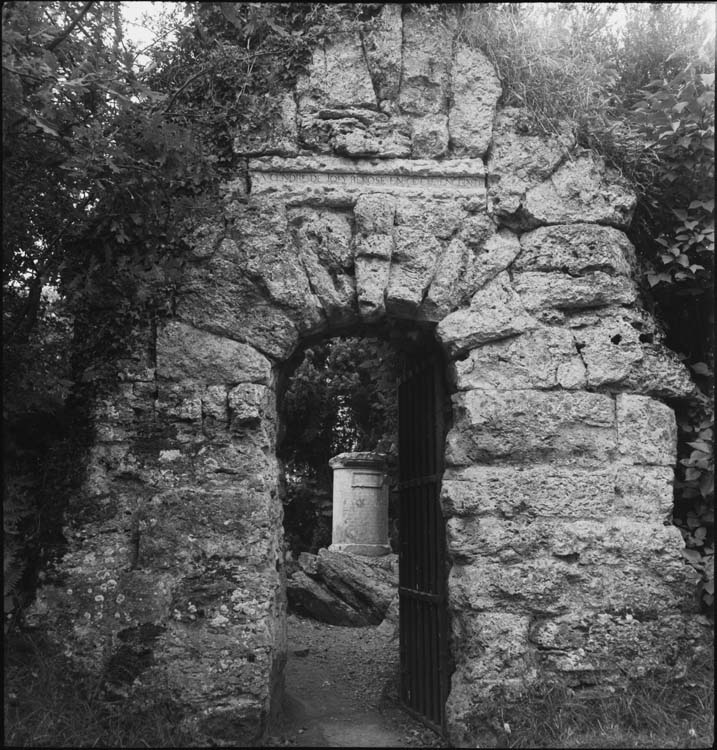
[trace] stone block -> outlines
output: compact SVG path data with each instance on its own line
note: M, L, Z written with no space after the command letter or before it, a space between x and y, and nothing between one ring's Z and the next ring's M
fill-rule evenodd
M373 322L381 318L385 313L385 292L388 284L391 265L389 260L384 258L368 256L361 256L356 258L356 288L359 312L364 321ZM387 237L391 246L393 240Z
M617 454L617 441L614 400L606 395L581 392L544 392L532 390L514 391L489 391L474 390L456 393L453 397L454 425L448 434L446 444L446 463L454 466L509 460L516 463L531 460L570 460L578 463L610 460Z
M286 252L292 245L293 239L284 207L258 201L246 206L234 219L234 247L220 256L233 265L233 275L241 275L258 283L270 300L276 303L291 318L299 332L306 333L325 328L325 321L322 305L314 293L297 252ZM209 263L218 262L220 253L216 253Z
M518 296L511 287L507 273L501 273L483 288L474 294L469 308L457 310L443 319L437 327L437 336L453 358L468 350L484 343L514 336L537 326L537 321L527 314Z
M449 92L452 42L452 31L437 18L432 18L413 12L403 13L403 27L402 66L398 102L402 112L417 116L446 112Z
M441 502L445 516L496 515L504 519L519 518L595 519L604 520L616 507L615 470L611 468L583 469L549 464L530 466L471 466L460 469L448 469L444 474L441 487ZM626 515L632 495L625 488L625 499L620 508ZM647 516L654 519L659 518L659 507L656 503Z
M256 423L265 416L269 414L270 392L265 385L246 383L237 386L228 392L228 406L232 430L240 429L249 424Z
M633 391L639 394L675 398L688 398L695 387L685 366L674 353L654 341L656 334L642 332L645 328L641 317L626 311L620 311L613 315L599 319L591 325L574 329L574 337L586 366L588 385L593 388L604 388L614 391Z
M225 383L230 384L246 381L269 382L271 367L269 360L249 345L197 329L181 321L174 320L167 323L157 334L157 374L160 379L177 381L190 380L200 383L213 384Z
M400 121L371 126L367 129L346 126L342 133L335 125L330 136L330 142L336 154L352 157L406 158L411 156L412 150L409 125Z
M320 302L327 320L332 323L345 323L354 320L357 316L354 278L350 272L353 266L353 251L351 245L352 234L348 216L335 212L318 212L307 209L301 209L290 213L290 222L295 245L314 294Z
M527 228L519 214L527 191L549 178L576 143L567 124L558 136L546 137L531 133L529 118L526 112L516 108L505 108L497 113L494 121L492 144L486 168L490 177L488 191L488 202L493 213L501 219L501 223L508 223L519 228Z
M363 107L376 109L378 105L360 40L352 35L344 34L336 36L324 49L316 49L308 69L308 75L301 75L297 82L297 89L300 113L314 112L321 108L332 107L340 108L353 107Z
M395 100L398 95L401 75L402 19L402 7L398 4L389 3L383 5L375 24L365 30L362 37L369 71L379 100Z
M327 269L333 271L346 271L353 266L352 231L350 215L343 212L323 210L319 211L308 208L301 208L288 211L288 219L294 241L300 249L309 248L318 261Z
M450 240L461 228L467 216L466 212L455 199L409 198L398 197L395 204L395 224L422 231L444 240Z
M633 519L654 522L662 521L672 512L674 471L671 467L615 464L605 467L587 469L550 463L531 466L470 466L458 469L448 468L444 474L441 489L441 502L445 516L459 516L492 514L506 519L521 517L606 520L611 513Z
M329 324L341 325L354 322L358 318L356 294L354 276L330 270L315 261L315 256L310 255L310 251L303 250L302 257L307 273L311 279L311 283L315 294L322 306L325 317Z
M565 603L572 594L574 600L578 584L584 581L582 573L577 574L577 565L567 563L544 552L524 561L516 551L508 550L494 560L487 556L476 556L469 551L464 558L456 559L449 575L449 605L452 611L462 613L468 611L485 612L499 609L507 613L524 613L557 614L565 612ZM578 604L573 600L572 607Z
M194 472L209 478L224 474L233 476L235 480L247 481L249 486L254 486L260 490L275 479L275 468L274 459L267 457L267 450L270 446L270 441L264 436L260 435L253 439L246 434L234 436L229 444L213 444L210 450L200 449L194 458Z
M454 153L483 158L491 142L492 128L497 102L502 92L499 80L492 65L483 53L458 41L455 49L451 71L451 105L449 111L449 127L451 148Z
M471 350L466 358L452 363L452 378L458 390L493 390L550 389L559 388L572 389L583 388L586 383L585 368L570 331L562 328L552 327L542 327L508 339L484 344L478 348Z
M239 342L251 345L268 365L268 361L263 355L281 360L287 358L298 345L299 335L296 324L275 304L270 301L256 283L247 278L227 259L212 258L212 262L207 267L187 269L182 291L177 295L176 315L192 328L205 329L201 333L208 336L214 334L217 340ZM185 350L195 359L202 347L190 347ZM236 374L226 382L236 382L242 378ZM222 279L222 285L215 284L218 278Z
M334 124L329 120L325 120L317 117L317 109L321 106L319 101L304 97L301 101L302 106L297 115L297 129L299 145L302 151L307 149L314 153L323 154L331 154L333 150L331 139Z
M625 534L614 534L613 529L598 524L591 527L584 521L579 529L558 529L569 544L553 546L554 539L547 530L528 530L532 546L526 544L520 529L512 529L508 537L496 528L457 532L451 541L456 561L449 577L450 608L457 612L499 610L507 613L530 614L540 617L599 611L630 611L647 619L658 618L690 606L691 590L695 575L680 561L678 531L673 527L647 525L647 533L643 532L644 524L637 524ZM489 541L490 552L481 553L479 539ZM507 544L498 550L501 538Z
M386 308L388 312L400 316L409 316L415 313L424 297L433 277L438 259L442 250L441 246L436 238L421 231L405 225L394 227L393 237L395 242L386 294Z
M356 230L358 234L363 235L379 234L384 235L390 235L393 229L396 199L389 194L374 193L360 195L354 207L354 215L356 223Z
M618 449L623 458L632 464L651 464L667 466L675 466L677 451L677 430L675 414L669 406L646 396L623 394L619 394L616 398Z
M467 247L461 240L454 238L443 251L437 264L435 273L427 294L421 306L421 317L428 320L439 321L459 306L463 296L462 289L464 285L466 271L471 253Z
M629 226L636 203L636 197L622 177L613 170L606 168L603 161L593 156L581 156L573 160L565 162L549 179L527 192L523 206L525 217L536 226L542 224L565 224L586 222L606 224L623 229Z
M228 417L227 410L227 387L224 385L210 385L205 388L201 398L202 410L203 417L211 417L219 421L226 422Z
M358 237L355 242L354 250L356 258L371 258L390 261L394 252L395 244L393 236L376 234L363 237Z
M150 385L146 383L137 384L130 382L118 383L112 396L97 397L93 402L91 419L96 422L102 422L109 425L121 425L130 426L135 422L135 409L147 403L145 399L141 400L135 397L135 385L146 386ZM146 395L152 398L155 384L151 384L151 391Z
M621 304L630 304L636 301L636 290L634 282L629 277L609 275L601 271L594 271L578 277L559 272L531 272L518 273L514 275L513 287L519 293L525 309L531 312L552 308L561 309L574 309Z
M406 118L400 117L389 117L386 113L368 109L348 108L350 109L322 108L312 117L306 116L302 118L304 140L307 146L313 150L322 150L327 141L335 153L351 157L377 157L381 159L409 157L411 153L410 126Z
M528 641L529 618L515 613L481 611L477 612L463 610L454 612L452 618L452 656L456 665L451 680L451 690L446 707L450 726L452 710L473 725L477 711L482 711L490 692L490 686L500 683L503 689L503 697L512 683L522 682L530 671L532 660L531 647ZM471 747L476 743L476 731L475 727L458 746ZM481 735L480 747L497 747L498 743ZM456 727L451 726L451 737L455 744L457 736ZM489 720L478 724L482 727L492 726ZM463 700L466 704L463 708L459 708Z
M451 678L451 689L445 706L447 733L454 747L498 747L510 741L503 727L495 718L499 715L515 724L512 715L518 717L523 709L523 696L527 687L536 677L536 670L520 660L502 671L499 678L485 679L475 679L473 660L458 662ZM515 713L508 713L512 709Z
M501 230L497 238L495 236L495 226L484 205L479 207L478 212L463 219L459 228L458 238L462 241L478 255L482 253L487 256L490 251L491 255L496 253L500 254L504 252L502 247L495 247L488 251L485 247L486 243L491 240L495 241L499 239L504 242L514 244L509 238L514 236L516 245L515 252L516 256L520 249L517 238L507 230ZM480 260L487 260L486 256Z
M538 558L551 556L567 563L582 566L620 565L627 561L648 566L653 558L672 560L667 564L674 566L684 543L678 530L670 524L666 525L661 521L647 522L641 519L612 515L603 520L567 520L520 517L505 519L488 516L475 517L471 516L449 518L446 525L448 548L451 555L463 562L481 558L492 563L533 565ZM588 568L578 568L580 575L589 575L592 571Z
M202 384L192 381L187 381L176 383L159 381L158 385L157 410L158 415L189 422L200 422L202 415Z
M623 516L655 521L670 518L674 505L674 470L672 466L619 465L613 465L615 490L615 513Z
M293 95L287 92L277 96L278 106L266 117L262 118L259 124L245 125L233 133L233 152L240 156L272 153L284 156L294 156L298 153L297 108ZM255 100L252 104L259 105Z
M520 239L521 251L513 266L515 271L561 271L574 276L594 271L602 271L609 274L628 276L634 273L636 266L635 248L623 232L611 227L592 224L579 223L568 225L558 225L540 228L523 234Z
M481 657L482 668L491 669L490 661L504 662L525 655L528 650L529 617L502 612L465 612L454 630L454 636L459 653L463 656Z
M421 309L423 318L438 321L467 302L476 292L508 268L520 249L517 237L508 230L502 230L492 235L493 225L484 215L467 218L463 223L458 236L451 239L439 261L435 275ZM481 245L477 238L482 235Z
M191 563L192 552L216 534L221 536L234 535L238 538L246 533L251 523L252 513L266 513L266 499L259 500L259 494L251 488L249 482L237 482L236 477L232 477L234 486L207 479L200 488L179 487L162 491L153 496L151 502L145 511L148 521L145 535L152 535L152 545L163 544L169 551L169 558Z
M465 280L465 291L469 296L483 287L491 280L511 266L520 251L520 247L517 236L507 229L502 229L496 233L490 234L484 238L483 245L473 241L476 235L468 230L469 222L465 223L459 235L472 247L473 252Z
M445 516L495 515L508 519L518 517L604 520L613 514L635 519L656 522L662 521L672 511L674 470L666 466L629 466L614 464L607 468L584 469L555 465L551 463L531 466L469 466L459 469L446 469L441 484L441 502Z
M413 158L438 159L447 153L449 143L448 120L446 115L441 113L437 113L411 119L411 154Z
M610 684L620 685L626 674L641 676L652 673L651 679L658 674L664 679L675 679L701 649L708 653L710 649L705 649L707 635L695 631L700 627L693 619L674 612L662 611L659 617L651 616L655 614L628 607L617 610L607 607L603 611L573 613L554 618L539 618L531 625L530 640L537 648L542 668L558 672L568 685L584 687L586 683L600 683L603 689ZM594 673L591 680L587 668Z

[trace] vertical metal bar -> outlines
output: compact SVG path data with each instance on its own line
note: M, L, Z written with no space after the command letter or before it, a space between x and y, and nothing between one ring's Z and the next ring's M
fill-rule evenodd
M427 680L428 682L426 714L431 720L434 720L436 699L435 692L436 683L434 678L435 664L435 644L433 622L433 615L436 610L433 602L427 603L427 610L425 614L428 634L427 645L427 662L428 666L427 673Z
M436 527L438 537L437 560L437 576L438 590L441 596L436 615L437 639L437 686L439 693L439 701L436 720L445 728L445 707L449 690L448 620L447 605L447 585L445 564L446 554L445 523L440 503L440 478L436 485L435 503ZM435 380L435 388L436 416L434 428L436 437L436 476L441 478L444 466L444 441L445 427L444 423L445 413L443 376L438 362L434 364Z
M421 528L420 485L416 484L415 480L420 477L421 467L421 433L422 429L421 418L421 395L419 390L414 390L413 413L414 435L414 450L411 477L414 482L412 490L413 522L413 585L414 589L420 589L421 561L421 546L420 542ZM417 637L420 641L420 630L417 630Z
M420 620L418 606L419 602L415 599L412 599L412 610L413 614L412 631L412 644L413 648L412 657L412 707L420 711L419 692L420 694L420 685L417 656L419 651L418 647L419 639L419 628Z
M404 578L404 567L406 544L404 525L404 489L402 483L405 479L405 461L403 452L400 448L405 442L405 382L402 377L398 385L398 417L399 451L398 457L399 469L399 587L401 586ZM407 657L405 597L401 595L399 588L399 674L401 700L406 701L406 671Z
M438 447L440 443L438 428L439 419L438 414L440 409L438 376L436 363L432 362L429 368L431 375L431 422L428 427L431 443L431 474L436 478L439 468ZM442 565L438 552L439 546L440 524L438 523L437 510L438 496L437 498L438 481L434 478L430 487L430 525L433 541L431 567L431 589L433 593L440 594L440 569ZM441 687L438 678L438 664L439 636L436 625L438 610L442 605L441 601L433 605L431 613L431 675L433 704L431 708L431 719L440 723L437 712L440 702Z
M421 692L421 712L425 717L426 713L426 701L428 690L428 683L426 671L428 659L426 648L428 644L428 634L426 631L426 601L419 601L419 608L421 620L419 627L421 641L419 650L420 658ZM422 484L420 490L421 506L421 531L425 533L426 525L425 517L426 501L426 488ZM426 546L424 542L421 546L421 591L425 591L425 562Z
M431 698L430 713L431 719L435 721L436 708L438 701L436 692L439 688L436 678L436 669L437 647L435 622L435 616L438 604L432 601L429 615L430 637L430 656L431 672L430 676L431 688ZM431 527L431 532L432 542L430 551L431 557L431 593L437 593L436 588L436 572L435 568L437 543L435 521L435 510L434 506L435 498L435 484L432 482L429 488L429 523Z
M400 596L401 691L405 704L435 724L442 725L447 689L447 616L445 610L445 573L444 569L445 533L439 495L443 456L442 389L441 374L435 361L424 361L420 367L406 368L399 389L399 518L401 531L399 577L402 592Z
M422 654L423 708L424 715L428 715L428 709L430 701L430 633L427 620L427 613L432 605L424 599L421 603ZM425 535L427 531L427 516L429 487L422 484L421 491L422 519L423 532L422 557L422 590L427 592L427 561L428 546L425 542Z

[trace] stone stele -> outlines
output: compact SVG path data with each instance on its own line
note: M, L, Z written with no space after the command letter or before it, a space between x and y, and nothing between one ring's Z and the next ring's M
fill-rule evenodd
M363 452L341 453L330 460L329 464L333 471L333 505L332 542L328 550L374 557L390 554L391 548L388 539L388 489L385 457L378 454Z

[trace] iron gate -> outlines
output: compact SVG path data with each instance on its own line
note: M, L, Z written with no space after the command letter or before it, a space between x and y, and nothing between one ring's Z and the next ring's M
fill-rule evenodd
M445 725L444 708L449 689L449 671L445 529L439 498L444 446L444 390L441 370L436 360L425 360L417 366L407 367L399 383L399 529L400 538L399 575L401 699L406 708L437 730L442 731Z

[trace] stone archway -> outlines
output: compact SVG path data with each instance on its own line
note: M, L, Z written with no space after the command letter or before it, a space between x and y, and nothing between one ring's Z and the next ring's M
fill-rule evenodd
M280 681L286 649L276 459L276 372L304 339L388 320L413 321L431 329L449 362L454 422L447 438L441 498L451 562L448 589L454 671L447 703L447 728L453 745L494 744L493 701L508 715L527 684L552 676L576 686L619 682L623 673L660 663L664 633L675 639L689 630L679 610L688 594L679 532L662 521L671 506L676 433L673 411L661 399L685 398L692 386L685 369L659 342L659 331L639 302L634 251L624 233L635 201L618 176L565 138L527 135L516 110L495 111L501 88L487 59L455 38L455 23L429 27L425 16L387 4L373 38L346 37L316 52L309 72L286 97L283 114L268 137L253 143L244 173L225 186L217 215L195 233L173 316L148 337L133 362L118 362L118 387L93 407L95 437L83 492L70 503L66 526L68 549L54 581L39 591L36 609L80 663L102 675L114 694L144 701L167 690L199 743L260 744Z

